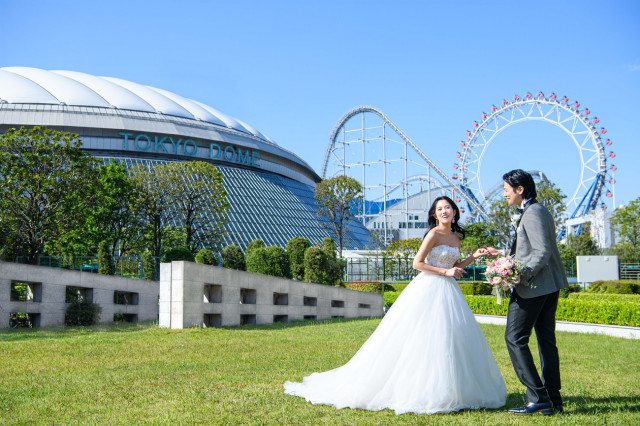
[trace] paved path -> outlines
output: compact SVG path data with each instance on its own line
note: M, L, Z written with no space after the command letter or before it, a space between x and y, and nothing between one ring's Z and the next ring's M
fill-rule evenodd
M556 330L561 331L574 332L603 334L611 336L633 339L640 339L640 327L633 327L613 325L609 325L585 323L561 321L556 321ZM506 316L483 315L475 314L476 319L479 323L483 323L501 325L506 325Z

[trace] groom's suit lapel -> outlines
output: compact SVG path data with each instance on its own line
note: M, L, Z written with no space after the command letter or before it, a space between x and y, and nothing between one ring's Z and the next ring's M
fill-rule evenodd
M515 255L517 244L517 231L524 216L524 215L529 207L534 204L538 203L538 202L535 198L526 202L518 220L515 227L514 239L513 237L510 253L511 256Z

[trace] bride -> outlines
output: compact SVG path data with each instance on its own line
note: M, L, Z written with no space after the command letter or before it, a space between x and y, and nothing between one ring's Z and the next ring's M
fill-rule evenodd
M459 209L450 198L443 196L435 200L428 213L430 229L414 259L413 267L421 272L405 289L384 317L375 331L348 363L341 367L322 373L316 373L304 378L302 383L285 382L284 387L287 394L302 397L314 404L325 404L340 408L357 408L371 410L393 409L397 413L446 413L463 409L497 408L506 404L506 389L504 381L486 340L455 280L463 275L463 268L477 258L494 252L486 248L479 249L464 261L460 261L460 245L465 232L458 224L460 216Z

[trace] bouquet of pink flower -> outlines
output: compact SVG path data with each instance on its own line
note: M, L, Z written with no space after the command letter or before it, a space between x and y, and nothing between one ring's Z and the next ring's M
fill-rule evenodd
M506 296L511 294L511 290L519 283L522 270L524 266L521 262L513 259L511 255L505 257L501 257L494 260L487 260L486 265L487 266L484 274L489 283L493 286L495 294L497 295L497 304L501 304L501 296Z

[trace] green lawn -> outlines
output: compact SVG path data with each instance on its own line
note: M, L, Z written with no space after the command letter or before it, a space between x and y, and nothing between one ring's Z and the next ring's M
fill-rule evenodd
M198 329L176 330L159 329L156 324L75 329L48 329L33 331L0 331L0 423L41 423L52 424L75 423L182 423L279 424L557 424L640 424L640 341L598 335L558 333L565 408L570 414L567 418L537 416L524 419L509 415L506 410L472 411L432 416L408 414L397 416L391 411L373 412L310 405L302 399L283 394L282 383L287 380L297 381L310 373L334 368L346 362L378 325L379 319L314 323L308 322L223 329ZM503 340L503 326L481 325L506 380L508 392L507 407L521 405L525 389L515 378Z

